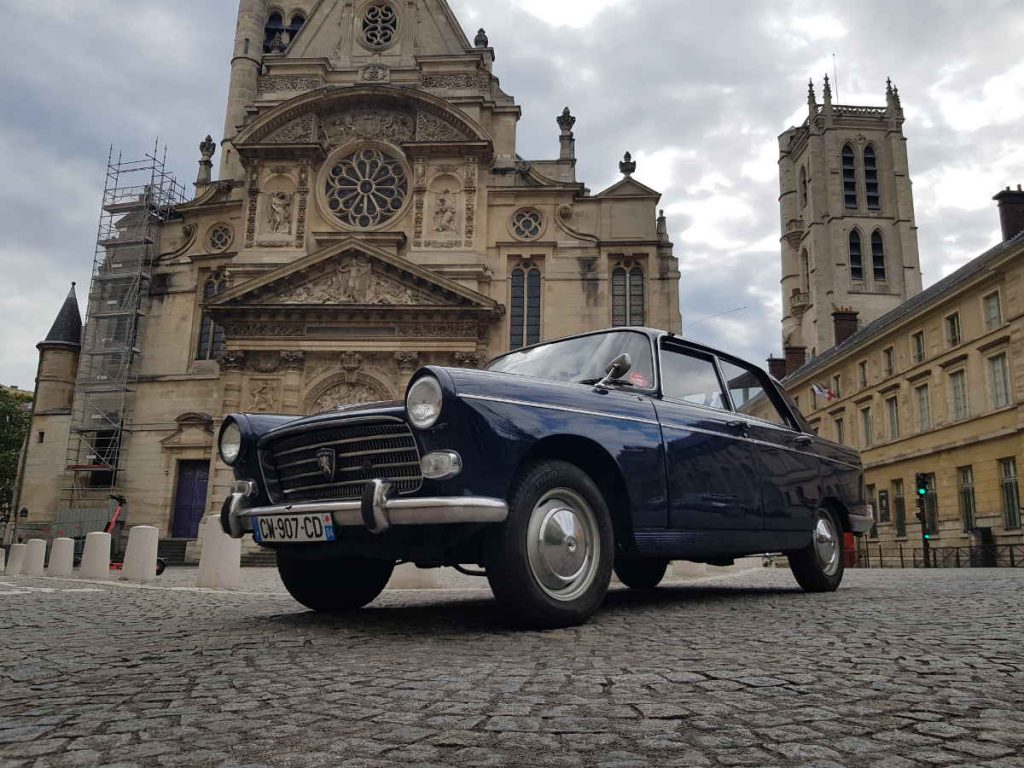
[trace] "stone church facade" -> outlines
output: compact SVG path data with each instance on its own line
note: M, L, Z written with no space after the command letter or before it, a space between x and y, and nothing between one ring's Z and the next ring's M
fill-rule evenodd
M412 374L423 364L478 366L510 348L611 325L647 325L680 331L679 274L657 193L631 177L637 166L628 156L620 163L621 181L594 195L576 177L574 118L567 108L552 124L557 159L526 161L516 151L516 128L521 109L492 73L495 55L482 29L470 43L444 0L290 0L286 7L269 0L241 0L218 180L213 180L214 141L203 141L196 195L163 224L139 342L140 368L117 472L116 490L129 498L129 524L155 524L166 538L193 538L201 513L217 510L230 485L230 471L216 459L215 432L223 415L237 411L312 414L341 404L401 398ZM40 482L25 482L20 501L34 522L52 520L61 500ZM25 478L59 477L64 454L51 445L29 445Z

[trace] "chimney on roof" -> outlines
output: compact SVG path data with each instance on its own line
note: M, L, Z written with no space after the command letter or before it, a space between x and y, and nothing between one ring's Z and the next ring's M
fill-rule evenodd
M785 375L788 375L803 366L806 361L806 347L800 346L792 346L786 345L784 348Z
M773 378L782 379L786 374L786 362L785 358L770 356L767 360L769 373Z
M837 346L841 344L858 330L858 312L848 308L836 310L832 314L834 325L835 345Z
M1009 186L992 198L997 201L1003 238L1004 241L1013 238L1024 230L1024 191L1019 183L1014 191Z

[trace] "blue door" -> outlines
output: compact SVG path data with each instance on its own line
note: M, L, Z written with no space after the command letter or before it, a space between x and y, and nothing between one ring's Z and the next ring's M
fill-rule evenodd
M178 461L178 477L175 496L174 514L172 528L172 538L197 539L200 525L206 509L207 488L209 477L209 462L205 460Z

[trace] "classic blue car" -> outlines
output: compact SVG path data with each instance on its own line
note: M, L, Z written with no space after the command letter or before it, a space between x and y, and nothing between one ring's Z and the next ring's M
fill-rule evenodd
M665 332L632 328L602 331L523 348L493 360L485 371L427 366L413 376L405 401L346 407L308 418L238 414L226 418L219 436L220 454L238 479L221 513L224 530L237 539L250 532L258 543L276 550L279 571L286 588L300 603L316 611L352 610L368 604L384 589L396 563L483 569L494 593L519 623L538 628L583 623L603 602L613 569L622 582L635 589L656 588L672 559L726 565L742 555L785 552L798 583L807 591L835 591L843 576L844 532L862 533L872 527L872 510L863 500L862 468L856 451L817 437L778 385L763 370L734 357Z

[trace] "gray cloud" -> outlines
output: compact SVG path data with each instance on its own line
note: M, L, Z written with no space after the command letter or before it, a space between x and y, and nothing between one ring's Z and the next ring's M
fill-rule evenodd
M1024 69L1017 65L1024 37L1024 11L1017 0L862 2L812 0L788 2L624 0L600 12L585 26L555 26L524 10L520 0L451 0L468 31L484 25L497 52L496 74L523 107L518 149L528 159L557 155L556 116L567 103L579 118L576 128L580 178L596 191L618 179L617 162L627 148L641 159L636 178L660 186L682 270L682 313L694 336L760 361L779 346L777 179L774 174L776 136L802 113L808 75L819 81L838 53L840 102L881 104L885 77L892 74L903 97L926 285L996 242L999 230L991 195L1004 185L1024 181L1024 146L1015 127L1024 115ZM183 0L170 6L145 0L36 0L8 7L9 27L25 34L11 37L0 52L0 81L8 108L0 128L0 148L5 158L5 184L0 190L0 275L0 320L6 332L0 351L0 381L30 387L35 368L35 343L44 335L72 278L87 286L104 164L110 142L133 156L149 150L156 135L168 144L171 165L185 183L194 179L197 141L221 127L236 2ZM705 317L741 306L749 309L704 321Z

